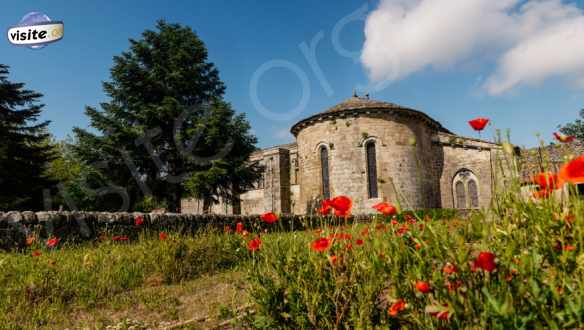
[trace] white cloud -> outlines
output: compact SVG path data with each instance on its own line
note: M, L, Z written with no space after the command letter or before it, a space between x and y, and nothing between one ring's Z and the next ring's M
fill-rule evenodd
M584 15L577 7L555 0L381 0L379 7L370 14L366 21L365 32L366 39L361 58L373 81L398 80L427 67L442 68L459 65L473 58L496 58L496 69L485 81L483 86L490 94L502 94L520 85L538 83L549 77L560 76L570 79L576 87L584 84Z

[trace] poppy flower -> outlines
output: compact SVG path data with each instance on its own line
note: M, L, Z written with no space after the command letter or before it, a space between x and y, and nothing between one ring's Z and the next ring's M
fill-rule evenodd
M60 240L59 238L55 237L54 237L47 240L46 245L49 248L53 248L57 246Z
M321 207L318 211L320 214L324 216L329 215L332 208L332 200L328 199L326 199L322 201Z
M430 306L426 307L426 311L430 314L430 316L434 317L440 320L447 320L451 317L450 316L448 308L448 304L444 304L441 306Z
M259 237L256 237L248 242L247 247L249 251L256 251L260 249L262 243Z
M361 232L361 235L367 237L369 236L369 227L365 227Z
M349 215L352 207L352 201L349 197L345 196L340 196L333 198L330 203L335 210L335 214L336 216L345 217Z
M37 239L33 236L28 236L26 239L26 246L31 246L36 240Z
M353 236L349 233L335 233L330 235L329 234L329 239L347 240L352 240Z
M32 257L37 257L41 256L41 251L39 250L35 250L31 253Z
M554 131L553 135L557 141L561 142L562 143L570 143L574 141L575 140L575 136L568 136L555 132Z
M564 251L572 251L576 250L576 247L572 245L565 245L563 248Z
M532 193L533 197L537 199L546 199L550 197L552 192L553 191L551 191L547 189L542 189L544 190L539 190Z
M456 266L452 265L451 263L448 263L443 267L442 271L444 274L449 275L455 274L457 273L457 269Z
M449 292L453 292L457 289L462 286L463 282L460 280L456 280L454 281L447 281L445 282L445 286L448 290Z
M475 269L480 268L489 273L495 270L496 268L495 258L496 258L495 254L494 254L490 252L480 252L478 256L475 260L472 268Z
M570 183L575 185L577 184L584 183L584 156L580 156L566 164L562 167L558 175L558 183L560 187L565 183Z
M345 249L348 250L352 250L353 248L353 247L352 243L348 243L345 245Z
M250 232L246 230L243 230L241 234L242 234L243 237L245 237L249 236Z
M330 257L329 255L329 260L332 264L336 264L337 263L338 257L335 255L331 255Z
M318 252L323 252L330 248L331 244L331 240L327 238L322 237L315 240L315 241L311 243L311 249Z
M415 285L417 291L418 291L425 294L430 292L431 290L429 283L424 281L417 281Z
M372 208L376 209L379 212L386 216L391 216L396 214L397 213L397 209L392 205L386 202L382 202L382 203L375 204Z
M396 225L400 223L396 220L396 219L392 219L390 222L391 225Z
M236 225L236 233L242 233L244 229L244 226L242 222L238 222Z
M272 224L278 221L278 216L272 212L267 212L269 213L265 213L260 216L261 220L269 224Z
M112 239L112 241L127 241L129 240L128 236L113 236Z
M168 236L167 233L163 232L160 232L159 235L159 239L162 240L166 240Z
M225 225L224 228L224 233L231 233L232 231L232 229L230 225Z
M402 299L400 299L391 305L391 306L388 311L390 316L395 317L401 312L405 310L406 308L406 304L404 300Z
M471 120L468 122L471 127L476 131L480 131L479 132L483 130L489 122L489 119L483 118L477 118L472 120Z
M416 243L415 245L415 249L418 250L419 250L423 247L422 246L420 243Z
M140 226L144 224L144 220L142 216L140 215L139 215L135 217L135 224L136 226Z
M357 245L360 246L364 244L364 243L363 239L357 239L356 242Z
M558 176L556 174L552 173L539 173L532 178L532 182L539 185L540 189L543 190L547 190L556 189L557 187Z

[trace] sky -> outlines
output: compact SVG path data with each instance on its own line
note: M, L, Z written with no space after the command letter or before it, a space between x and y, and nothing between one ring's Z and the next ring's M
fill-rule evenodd
M538 0L379 0L275 1L262 0L164 1L21 1L6 3L0 12L0 30L6 30L31 11L38 11L65 23L64 39L40 50L12 46L5 37L0 43L0 63L11 66L10 81L25 83L27 87L42 93L45 106L41 119L50 120L50 130L59 140L71 136L73 127L87 128L89 123L83 109L108 100L100 84L108 79L113 57L128 49L128 38L138 39L144 30L153 29L158 18L192 27L209 49L209 60L216 65L227 88L225 97L239 113L246 113L261 148L294 141L289 129L297 121L326 109L350 97L355 88L359 94L369 93L373 99L395 103L425 112L453 132L465 136L477 136L466 122L477 117L488 117L492 123L481 136L493 140L495 129L510 130L513 144L530 147L538 144L537 133L548 143L558 126L576 120L584 102L584 1Z

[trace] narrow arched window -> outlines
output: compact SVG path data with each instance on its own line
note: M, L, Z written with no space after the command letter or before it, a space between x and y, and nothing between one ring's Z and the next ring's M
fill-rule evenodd
M323 196L325 199L329 199L330 197L329 172L328 157L328 151L326 147L322 146L320 149L321 166L322 186L322 192Z
M466 200L464 184L462 181L458 181L455 185L456 203L456 207L459 208L466 208Z
M366 155L368 186L368 192L369 198L377 198L378 196L377 178L376 159L376 152L375 143L372 141L366 144Z
M475 180L471 179L467 182L468 188L468 193L470 201L470 204L471 208L478 208L478 195L477 184Z

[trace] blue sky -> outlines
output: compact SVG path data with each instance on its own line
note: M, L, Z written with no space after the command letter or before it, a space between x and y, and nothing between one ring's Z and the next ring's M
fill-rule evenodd
M143 30L153 28L157 19L186 24L196 31L209 48L209 59L216 64L227 87L226 98L238 112L245 112L262 147L290 142L294 139L289 133L290 126L298 120L321 111L351 96L353 88L368 89L372 98L396 103L424 111L452 131L461 135L476 136L466 122L478 116L491 118L493 125L488 127L483 137L493 138L495 128L510 129L515 144L533 146L537 144L534 134L539 131L548 142L559 125L576 119L579 109L584 107L584 95L581 88L566 82L561 75L552 75L537 84L520 85L504 93L493 94L484 89L485 81L497 70L497 61L488 56L474 56L445 65L424 66L394 80L381 90L372 90L366 65L358 58L365 44L365 19L349 20L351 14L369 15L378 8L378 1L223 1L23 1L11 2L0 11L0 22L3 30L15 24L28 12L41 11L53 19L65 21L65 39L40 50L13 47L5 38L0 44L0 62L11 67L11 81L26 83L28 87L43 93L44 119L51 120L50 130L58 138L65 138L74 126L87 127L88 121L83 112L85 105L96 106L107 99L102 90L101 82L108 79L113 57L128 48L128 38L139 38ZM266 108L277 115L277 120L259 111L250 94L252 79L259 69L271 63L286 63L295 67L309 82L303 85L297 73L282 67L272 67L259 77L256 94ZM300 46L303 42L309 44L320 37L314 58L327 84L322 83ZM302 99L304 86L307 106L294 116L288 116Z

